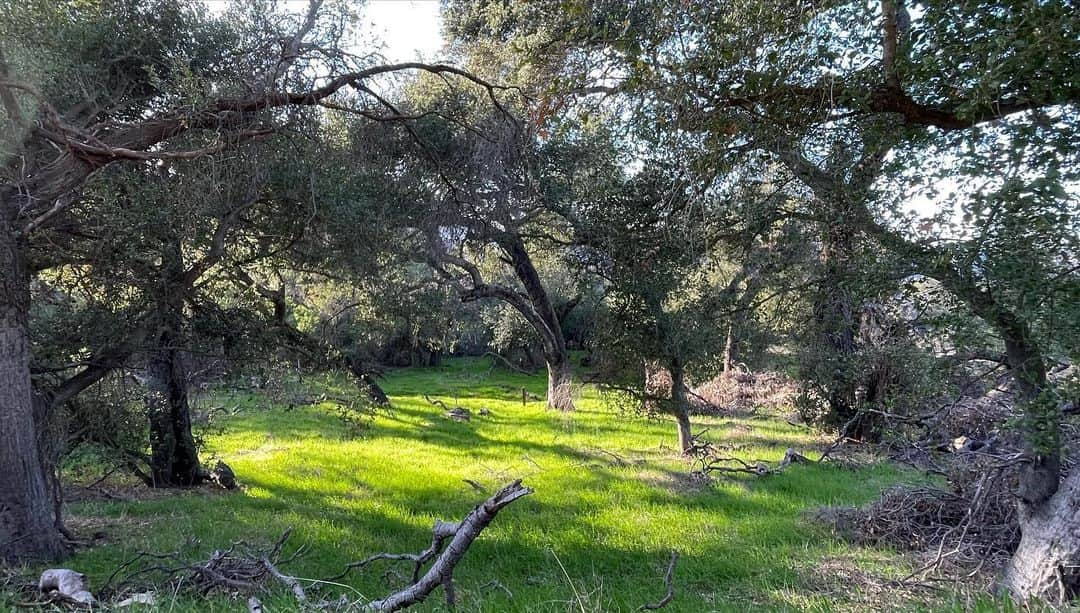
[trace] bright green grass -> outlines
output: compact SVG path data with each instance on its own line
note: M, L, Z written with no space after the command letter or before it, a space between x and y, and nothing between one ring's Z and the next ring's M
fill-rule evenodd
M687 479L688 466L673 452L674 424L618 414L588 389L574 414L548 412L541 401L522 405L520 387L542 396L546 379L491 371L487 361L462 359L440 368L393 370L383 383L395 408L379 415L364 436L348 441L330 406L289 409L246 394L215 400L244 407L219 433L207 436L207 454L228 461L244 485L241 492L219 495L203 489L135 503L101 502L75 504L70 510L76 528L107 531L109 544L81 551L67 564L88 574L93 588L99 586L117 565L140 550L183 550L196 560L236 539L271 542L288 527L295 528L289 545L309 544L310 552L283 570L304 578L333 575L346 563L380 551L419 551L428 544L434 519L457 520L484 497L462 480L475 480L490 491L518 477L536 493L509 506L481 536L456 571L460 611L631 611L665 593L662 578L671 549L682 553L676 572L677 598L665 611L826 610L860 608L860 587L827 571L838 562L857 571L896 576L908 565L898 555L846 545L804 517L806 511L820 506L863 504L906 475L885 464L855 471L828 465L794 465L781 475L755 479L725 479L705 488ZM695 430L710 427L707 436L719 443L745 445L736 452L743 458L778 460L788 446L808 451L821 440L776 418L749 417L695 418ZM380 563L345 580L365 597L380 597L398 585L382 576L391 563ZM159 610L242 610L243 601L221 597L211 601L166 602ZM421 397L424 393L474 410L471 423L452 422ZM290 610L292 601L281 594L263 599L272 611ZM441 589L419 610L442 609ZM480 588L496 579L513 593ZM607 451L628 461L617 466ZM480 407L490 408L492 416L477 416ZM352 392L344 382L334 393Z

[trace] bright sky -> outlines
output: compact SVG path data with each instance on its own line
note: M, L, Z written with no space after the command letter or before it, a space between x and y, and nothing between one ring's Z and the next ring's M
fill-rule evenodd
M443 43L441 33L440 4L438 0L369 0L361 6L360 33L363 41L374 41L388 62L400 62L421 59L431 60L437 57ZM307 6L307 0L283 0L282 5L289 11L302 12ZM229 0L203 0L212 12L223 12Z
M363 33L372 35L384 45L383 53L388 61L394 62L421 59L431 60L437 56L443 44L441 32L440 4L438 0L369 0L363 10L362 18Z

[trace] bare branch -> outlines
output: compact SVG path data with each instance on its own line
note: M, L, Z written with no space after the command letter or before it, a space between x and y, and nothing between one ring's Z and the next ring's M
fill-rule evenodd
M655 610L663 608L672 602L675 596L674 577L674 572L679 556L678 551L672 551L670 561L668 565L664 580L667 591L664 597L655 603L647 604L643 605L639 610Z

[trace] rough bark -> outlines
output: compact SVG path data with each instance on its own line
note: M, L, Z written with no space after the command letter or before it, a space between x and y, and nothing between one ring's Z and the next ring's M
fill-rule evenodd
M1080 594L1080 569L1077 565L1077 554L1080 550L1080 470L1073 470L1050 499L1022 517L1022 535L1021 542L1006 566L1002 584L1016 599L1024 601L1036 598L1059 604L1066 603Z
M146 407L149 418L151 446L151 475L153 487L179 487L196 485L207 476L199 461L197 448L191 428L191 414L187 391L188 383L181 357L183 344L183 286L184 268L181 248L178 241L170 237L163 242L162 279L157 305L158 331L155 348L146 367Z
M550 357L547 362L548 378L547 407L563 411L570 411L574 409L573 396L573 383L568 358L565 354L553 361Z
M51 475L45 470L34 415L35 401L30 369L31 351L28 328L28 317L30 297L29 282L24 259L24 244L17 239L9 219L0 219L0 442L0 519L0 560L58 559L67 552L58 527L60 523L59 510L54 503Z

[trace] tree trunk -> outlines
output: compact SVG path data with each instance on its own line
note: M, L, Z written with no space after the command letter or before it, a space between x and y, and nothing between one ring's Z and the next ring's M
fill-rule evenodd
M730 323L727 329L724 349L722 358L723 364L722 374L726 376L732 374L736 357L735 341L733 325Z
M534 315L530 318L526 313L526 319L532 324L543 341L545 358L547 364L549 381L547 403L549 408L564 411L574 410L571 375L568 352L560 321L533 263L520 237L514 236L505 240L502 245L510 257L516 276L524 288Z
M1061 485L1057 492L1045 503L1022 515L1022 540L1006 566L1002 584L1017 600L1026 601L1036 598L1063 605L1080 594L1080 570L1077 566L1077 556L1080 550L1080 470L1074 469Z
M0 560L23 561L33 559L58 559L68 553L58 528L60 520L53 496L52 477L44 468L34 414L34 393L30 371L31 351L28 328L28 319L30 298L29 279L25 268L23 248L7 220L0 220L0 442Z
M671 405L670 410L677 421L679 447L682 454L686 455L692 453L693 442L689 412L689 404L686 394L683 369L681 365L674 365L670 368L671 376Z
M547 404L548 408L564 411L574 411L573 394L573 385L568 357L565 353L561 356L549 357L547 361L548 379Z
M151 478L153 487L184 487L199 484L206 475L201 466L191 428L191 415L187 390L188 382L181 358L181 348L183 340L183 292L182 281L184 272L181 245L171 236L164 241L162 268L162 284L158 301L159 330L155 349L146 367L147 381L146 407L149 416L151 445Z
M821 257L824 265L823 277L818 297L814 305L814 314L821 345L819 355L811 357L811 376L824 387L828 411L825 422L842 430L841 434L857 440L869 442L875 441L874 428L868 427L866 416L859 414L859 406L856 399L857 377L853 371L857 352L856 337L858 327L856 298L848 287L848 280L852 266L855 229L845 222L845 213L840 210L830 210L830 222L824 232ZM831 208L835 209L841 205L833 204Z
M1038 599L1063 604L1080 594L1080 519L1080 470L1074 469L1061 483L1060 436L1060 409L1045 397L1047 385L1045 366L1040 350L1031 339L1026 324L998 306L991 321L1005 339L1007 361L1018 386L1018 403L1025 413L1020 427L1023 434L1023 450L1028 461L1020 465L1018 496L1021 542L1006 566L1003 578L1003 586L1018 600Z
M1080 557L1080 534L1077 530L1078 473L1075 469L1059 492L1061 463L1060 409L1046 397L1047 385L1045 361L1027 322L998 302L994 295L979 286L972 277L957 270L948 259L948 254L918 245L874 222L868 211L863 211L861 218L863 229L876 237L889 249L914 261L922 273L936 279L1001 336L1006 349L1006 362L1018 388L1017 404L1024 414L1020 426L1025 462L1020 465L1017 493L1022 537L1020 545L1006 567L1003 584L1015 596L1022 599L1037 597L1052 601L1072 597L1076 588L1075 563Z

